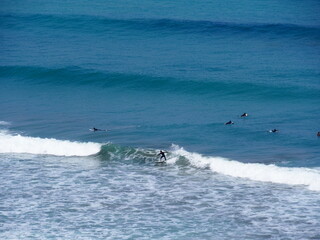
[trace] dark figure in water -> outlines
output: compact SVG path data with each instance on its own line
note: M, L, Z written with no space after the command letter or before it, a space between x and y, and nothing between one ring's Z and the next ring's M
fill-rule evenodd
M274 133L280 131L276 129L274 129L270 131Z
M232 122L231 120L225 123L225 125L235 124L233 123L235 122Z
M93 126L92 131L96 132L94 131L106 131L108 130L98 129L94 127Z
M247 117L249 115L246 113L244 113L240 116L243 117Z
M161 155L160 159L160 161L163 157L165 162L167 160L165 154L167 152L165 152L161 150L160 149L160 154L159 152L158 156Z
M317 136L320 137L320 132L319 133L318 131Z

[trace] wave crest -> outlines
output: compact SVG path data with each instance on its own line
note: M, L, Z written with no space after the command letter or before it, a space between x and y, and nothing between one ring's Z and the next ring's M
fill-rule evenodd
M58 140L53 138L49 138L29 137L18 135L12 135L1 132L0 135L0 153L19 153L40 154L44 154L60 156L86 156L95 154L99 152L101 145L97 143L87 142L73 142L65 140Z
M316 191L320 191L320 171L318 170L306 168L294 168L280 167L273 165L269 165L254 163L244 163L220 157L207 157L197 153L191 153L177 146L174 146L173 154L177 156L170 161L174 162L177 161L181 156L185 158L189 161L191 165L201 168L207 168L209 167L211 171L230 176L234 177L245 178L256 181L278 183L278 184L299 185L304 185L308 187L308 189Z

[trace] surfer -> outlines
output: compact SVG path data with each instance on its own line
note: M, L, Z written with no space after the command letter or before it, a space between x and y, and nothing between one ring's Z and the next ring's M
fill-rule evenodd
M91 129L90 130L95 132L96 131L106 131L108 130L98 129L94 127Z
M249 115L246 113L244 113L240 116L243 117L247 117Z
M318 131L317 136L320 137L320 132L319 133Z
M160 160L160 162L163 157L164 159L165 162L167 160L165 154L166 153L168 152L165 152L161 150L160 149L160 154L159 152L158 156L161 155Z
M232 122L231 120L225 123L225 125L235 124L233 123L235 122Z
M274 133L280 131L276 129L272 129L274 130L270 130L270 132Z

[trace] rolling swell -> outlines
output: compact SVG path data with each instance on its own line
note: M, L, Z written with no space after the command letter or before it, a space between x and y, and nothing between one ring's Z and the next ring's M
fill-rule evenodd
M35 28L42 27L52 29L64 29L72 31L78 31L92 33L96 33L119 32L119 33L132 31L145 32L154 32L158 36L161 34L183 34L207 35L211 36L225 34L244 34L253 37L258 37L265 36L275 38L283 38L298 39L303 38L320 39L320 26L306 26L290 24L284 24L280 23L276 24L264 23L266 24L246 23L218 22L212 21L201 21L177 19L115 19L103 17L79 15L54 15L32 14L30 15L0 15L0 26L3 28Z
M88 86L102 88L120 88L123 90L128 90L154 92L161 92L163 91L176 94L184 94L193 95L199 97L202 95L209 96L226 96L230 95L243 96L247 98L262 99L280 99L284 98L301 99L318 99L318 89L305 87L282 86L242 82L235 82L207 81L187 79L180 79L165 77L157 77L145 75L117 73L104 72L100 71L85 69L77 67L56 68L52 68L21 66L0 66L0 81L6 81L10 78L10 85L17 81L19 85L24 84L30 85L69 86L75 87Z

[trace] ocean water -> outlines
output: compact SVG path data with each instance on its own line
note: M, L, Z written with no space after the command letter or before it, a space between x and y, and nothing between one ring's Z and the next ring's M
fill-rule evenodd
M315 0L297 1L191 1L115 1L81 0L77 1L1 0L0 7L0 177L2 185L0 193L0 239L229 239L320 239L320 139L317 135L320 129L320 2ZM156 164L160 149L167 151L167 164ZM93 127L108 130L95 132L89 131ZM270 129L279 129L278 133L269 133ZM244 112L248 113L248 117L240 118ZM230 119L234 125L224 125Z

